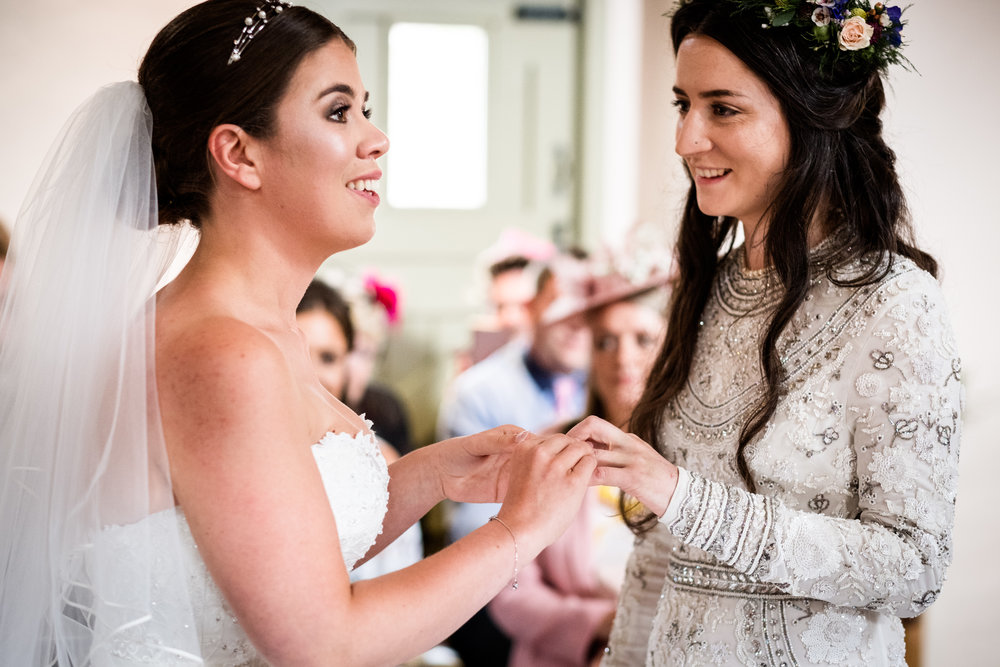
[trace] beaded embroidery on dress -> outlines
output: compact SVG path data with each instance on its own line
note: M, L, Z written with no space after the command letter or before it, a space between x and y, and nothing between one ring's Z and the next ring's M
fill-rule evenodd
M856 287L839 284L864 269L859 261L837 270L836 280L817 270L804 303L777 342L787 373L783 396L771 421L747 450L747 461L758 491L750 494L737 471L735 458L740 427L761 393L762 373L756 351L777 292L769 271L745 272L741 250L722 262L706 309L689 384L668 409L664 425L665 456L682 468L682 481L661 523L637 540L620 598L617 621L604 667L646 665L905 665L901 617L919 614L936 598L950 560L962 410L961 367L939 285L933 277L899 256L877 284Z
M110 527L104 531L97 548L116 557L122 590L129 588L129 542L141 531L148 531L155 545L157 538L166 541L169 531L179 531L184 561L180 563L165 559L157 567L158 580L153 582L154 606L165 618L174 617L171 606L190 598L196 622L203 663L198 658L174 650L173 629L156 618L118 634L107 656L95 658L95 664L126 665L138 664L183 665L205 664L214 667L246 667L264 664L228 607L199 554L182 509L172 508L149 516L134 524ZM371 422L366 420L367 430L354 435L329 432L311 448L335 516L345 565L350 569L365 555L380 533L388 502L388 470L371 430ZM179 596L166 582L186 581L189 589ZM98 616L113 615L115 610L98 610Z

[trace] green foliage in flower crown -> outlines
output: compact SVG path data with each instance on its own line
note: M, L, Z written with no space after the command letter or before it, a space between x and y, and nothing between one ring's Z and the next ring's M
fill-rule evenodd
M868 0L729 0L735 6L734 13L752 12L755 17L761 19L761 28L795 30L800 36L819 56L821 73L844 67L854 71L886 70L890 64L899 64L909 68L910 63L901 52L903 26L902 9L879 2L872 3Z

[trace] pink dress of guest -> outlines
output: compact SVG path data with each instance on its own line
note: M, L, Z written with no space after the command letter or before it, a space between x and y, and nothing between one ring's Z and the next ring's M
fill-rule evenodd
M600 581L593 557L594 548L593 523L597 507L596 492L589 493L575 520L561 538L548 547L532 562L522 567L518 574L518 589L505 588L488 606L489 615L510 637L513 643L509 667L578 667L588 665L596 631L615 609L617 592Z

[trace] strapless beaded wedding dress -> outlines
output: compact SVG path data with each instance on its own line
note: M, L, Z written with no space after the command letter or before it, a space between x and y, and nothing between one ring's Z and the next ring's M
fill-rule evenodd
M94 665L185 665L202 664L214 667L239 667L264 665L211 578L193 539L182 508L176 507L149 516L134 524L110 527L103 532L98 546L106 554L115 554L118 575L116 583L124 593L130 585L137 591L149 590L129 577L129 544L139 535L148 533L155 547L158 540L166 544L173 540L171 531L178 531L182 551L180 559L168 557L157 563L152 589L154 614L149 621L116 633L110 646L94 659ZM363 557L380 533L388 501L388 472L368 422L368 430L354 436L342 433L328 433L311 448L336 519L345 566L350 569ZM176 647L185 645L185 636L190 636L190 628L174 628L169 620L185 616L194 619L202 659ZM114 622L114 609L104 609L96 616ZM186 581L188 590L177 590L177 581ZM190 613L178 606L191 607Z

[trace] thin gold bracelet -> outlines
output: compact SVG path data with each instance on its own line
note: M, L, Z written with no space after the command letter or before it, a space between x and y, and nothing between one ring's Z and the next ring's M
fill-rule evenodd
M518 581L517 577L518 573L518 551L516 538L514 533L510 527L501 519L496 515L489 517L489 521L496 521L506 529L511 536L514 546L514 570L511 588L516 591L518 587Z

